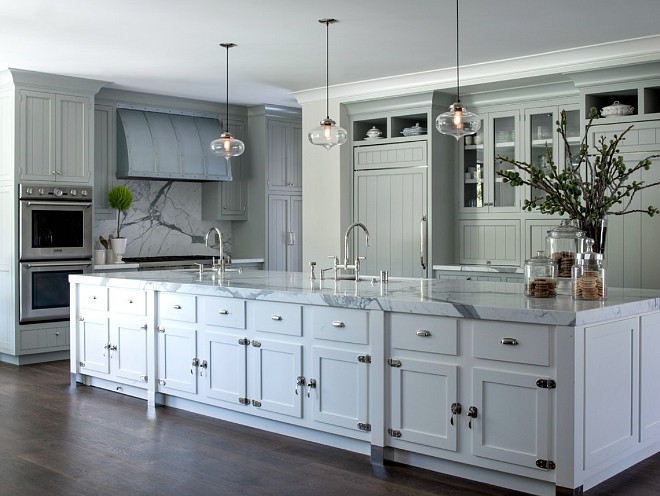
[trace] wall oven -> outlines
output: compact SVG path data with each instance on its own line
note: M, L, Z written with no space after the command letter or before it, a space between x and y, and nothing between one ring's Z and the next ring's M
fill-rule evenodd
M20 293L19 297L20 305L20 323L27 323L48 321L65 320L69 318L70 305L69 274L81 274L90 272L92 268L92 260L79 260L77 261L40 261L20 262L20 275L19 279Z
M20 184L19 191L19 323L29 323L69 319L70 304L69 275L90 272L92 268L92 188L77 186Z
M21 260L58 259L73 259L92 258L92 189L88 187L70 186L53 186L21 184L19 194L20 207L19 212L19 255Z

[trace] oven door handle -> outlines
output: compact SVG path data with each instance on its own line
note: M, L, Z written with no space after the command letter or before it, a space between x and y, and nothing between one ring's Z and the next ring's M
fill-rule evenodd
M56 201L25 201L27 207L34 206L81 206L85 208L91 207L92 203L90 202L78 202Z
M63 261L41 262L21 262L26 268L37 267L52 267L57 266L61 267L74 266L90 266L92 265L91 261L85 261L69 261L67 262Z

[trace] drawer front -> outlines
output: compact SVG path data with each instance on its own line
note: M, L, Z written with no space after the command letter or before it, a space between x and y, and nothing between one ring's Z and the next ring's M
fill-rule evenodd
M102 311L106 311L108 304L108 292L106 287L79 285L79 304L80 308Z
M192 295L175 293L159 293L159 318L165 320L172 320L186 322L197 322L196 301L196 296Z
M357 310L343 309L334 307L330 308L326 307L314 307L312 310L313 334L313 338L317 339L360 344L368 344L368 312L361 310Z
M211 297L201 297L201 310L202 314L201 319L208 325L228 327L240 329L245 329L245 301L239 299Z
M111 312L116 313L135 315L146 315L146 291L142 290L136 290L117 288L109 288L109 308Z
M391 346L396 349L453 355L458 355L458 320L450 318L394 313L391 317Z
M273 302L255 302L255 327L257 331L297 336L302 336L302 306L296 304Z
M499 322L478 321L474 323L473 346L473 353L474 357L502 361L550 366L550 348L551 331L549 326L518 324Z

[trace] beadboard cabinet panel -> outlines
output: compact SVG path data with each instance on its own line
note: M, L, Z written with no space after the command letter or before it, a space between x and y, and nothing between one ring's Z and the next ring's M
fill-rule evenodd
M520 243L520 221L516 220L463 220L459 222L460 232L460 263L471 264L517 265L521 264Z
M426 166L428 164L427 151L427 145L426 141L394 144L366 146L356 147L354 151L354 166L355 170L394 168Z

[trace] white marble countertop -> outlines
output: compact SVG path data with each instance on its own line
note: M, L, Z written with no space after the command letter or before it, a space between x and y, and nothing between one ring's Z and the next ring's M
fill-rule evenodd
M310 280L308 274L253 270L233 271L215 277L207 270L200 281L198 270L169 270L130 272L102 272L68 276L71 282L105 286L187 293L352 308L380 310L478 319L562 325L582 325L660 310L660 291L654 290L608 288L608 298L604 301L573 300L570 296L560 295L554 298L529 298L524 296L522 283L502 283L483 281L467 281L436 279L408 279L390 278L388 285L366 280L359 281Z
M523 268L516 266L483 265L432 265L432 270L458 271L479 272L513 273L523 273Z

